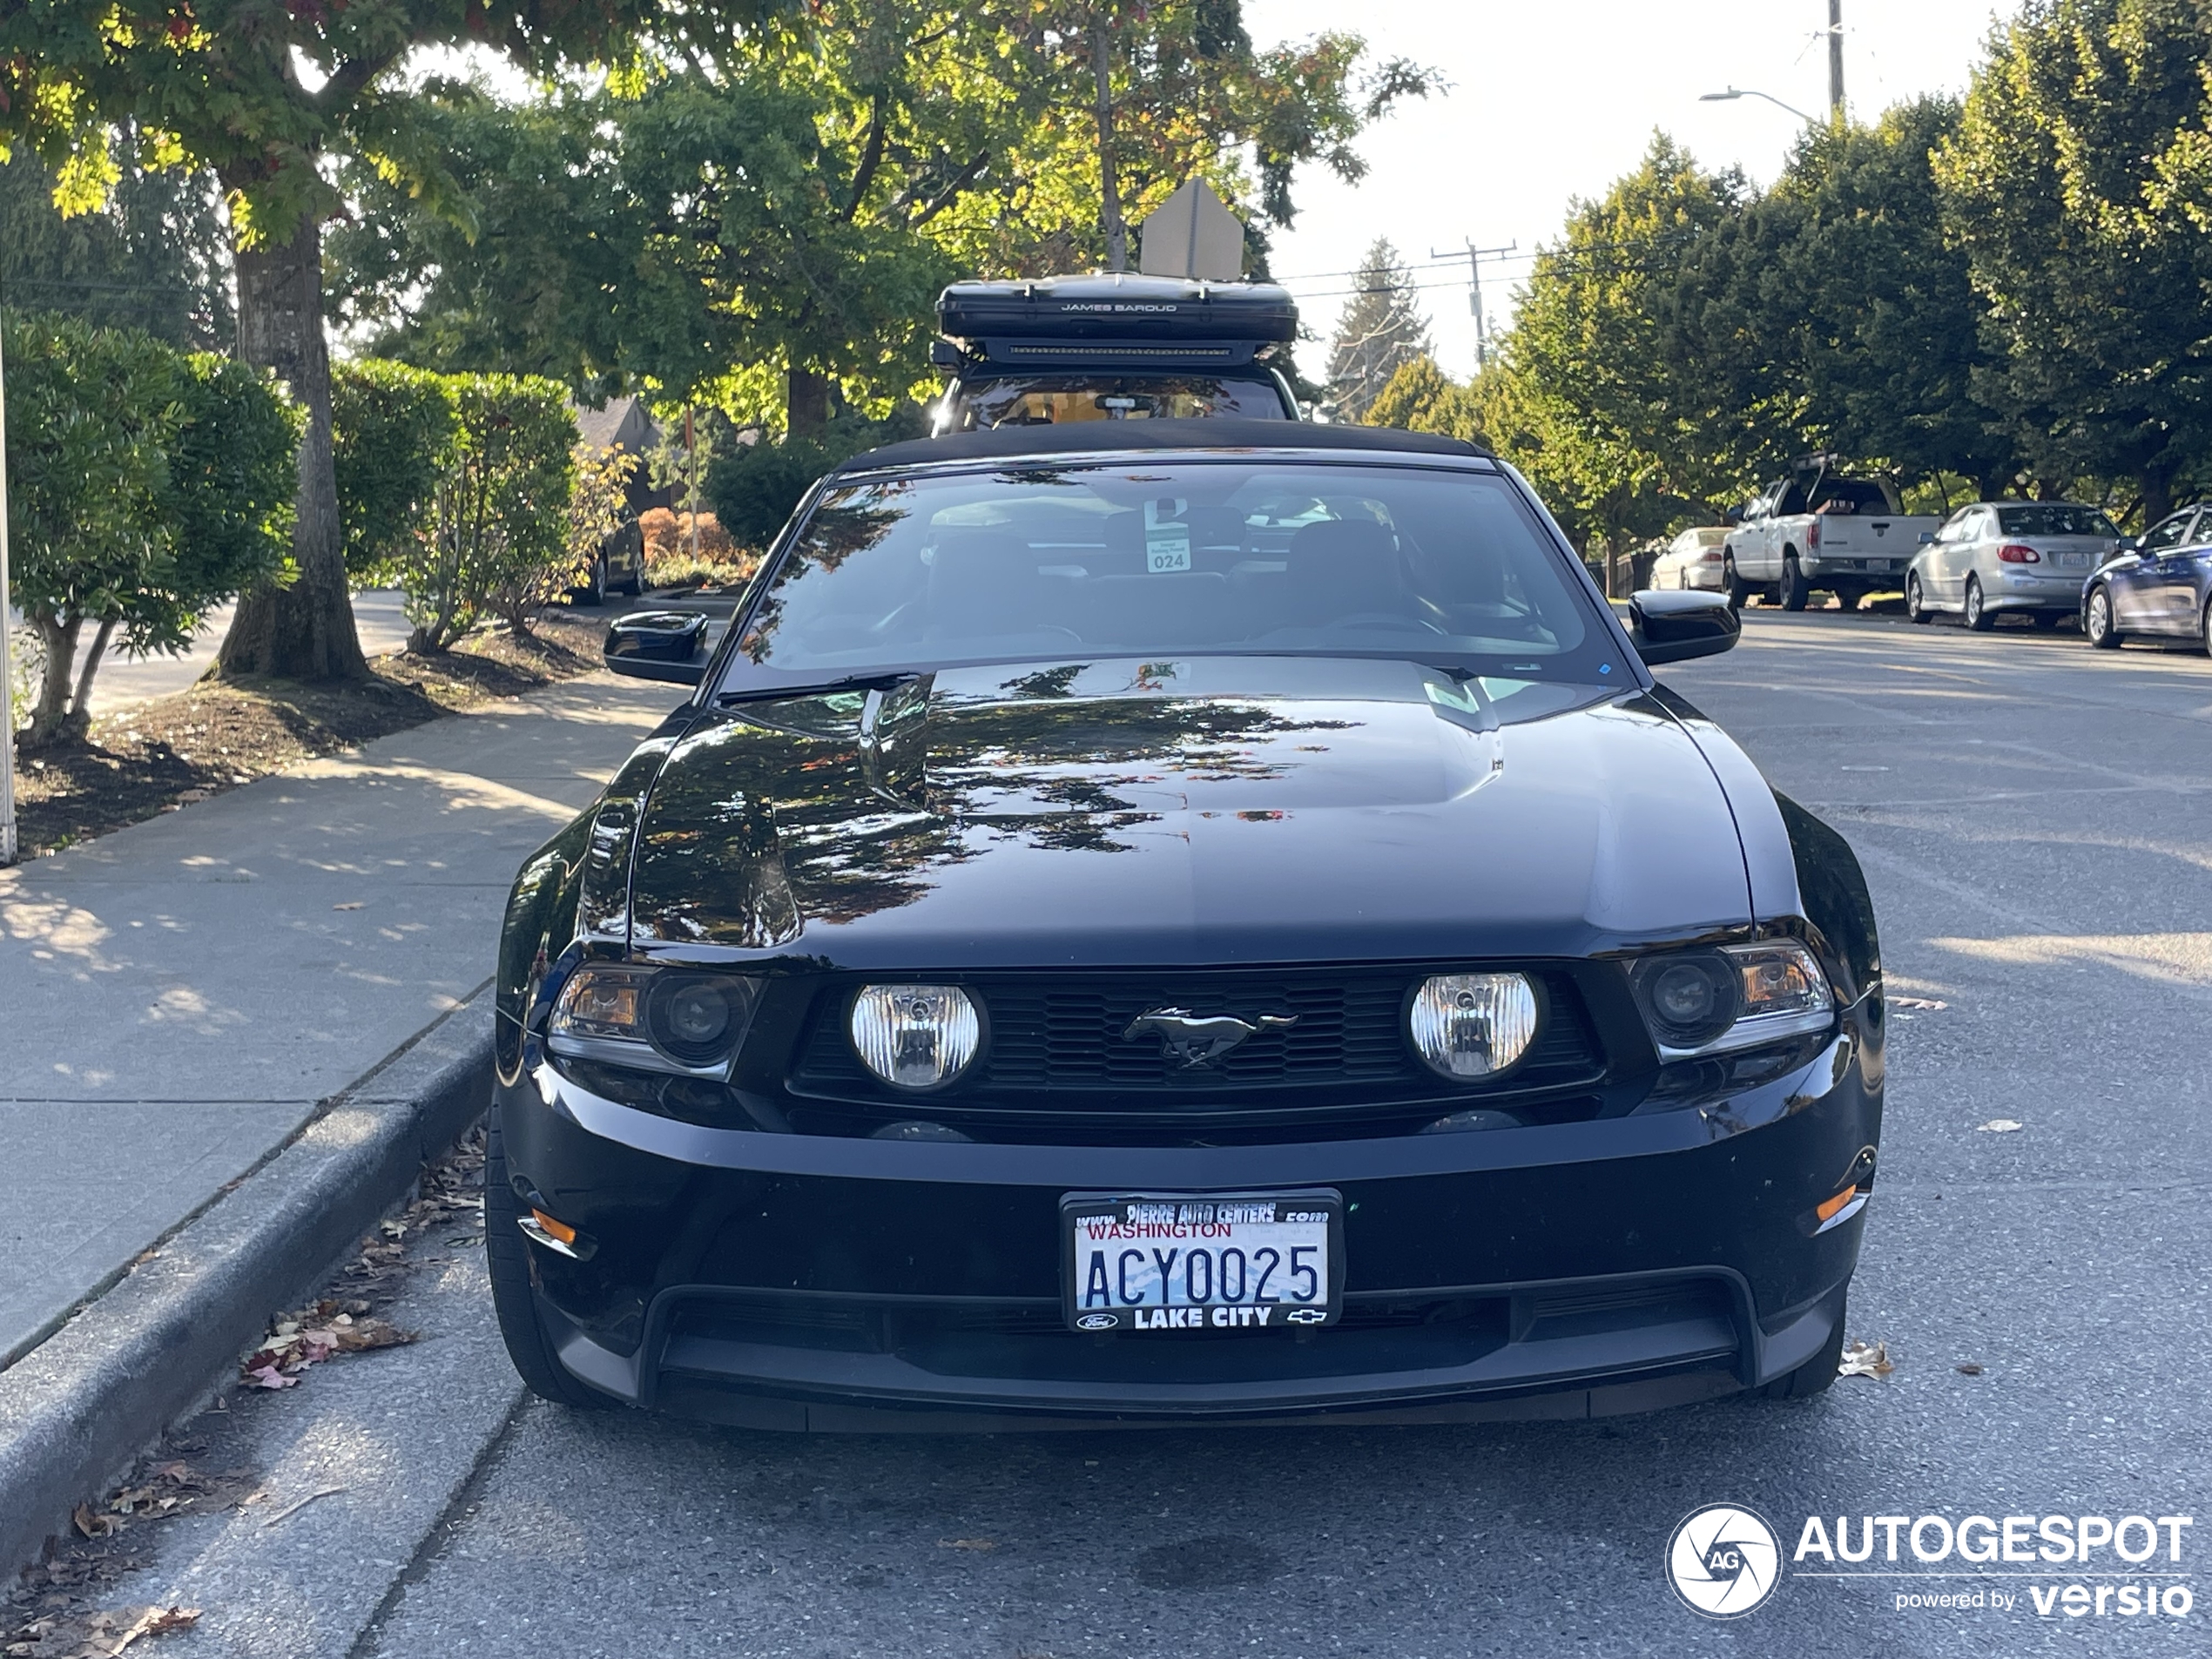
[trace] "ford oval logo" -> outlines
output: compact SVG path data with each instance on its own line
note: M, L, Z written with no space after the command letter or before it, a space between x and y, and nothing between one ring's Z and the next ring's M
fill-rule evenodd
M1118 1317L1112 1313L1093 1312L1081 1316L1076 1322L1078 1329L1085 1331L1100 1331L1112 1329L1118 1324Z
M1327 1317L1326 1311L1308 1307L1291 1310L1285 1316L1288 1321L1298 1324L1311 1325L1325 1322Z

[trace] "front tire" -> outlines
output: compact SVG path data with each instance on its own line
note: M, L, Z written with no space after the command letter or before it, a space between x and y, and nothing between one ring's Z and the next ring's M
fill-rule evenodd
M2200 621L2200 641L2209 656L2212 656L2212 602L2209 600Z
M1912 624L1925 625L1932 621L1932 611L1926 606L1924 591L1919 577L1916 573L1908 575L1905 596L1905 609L1908 618Z
M1978 577L1969 576L1965 593L1963 619L1965 627L1971 631L1987 632L1994 627L1995 615L1986 609L1985 599Z
M2108 586L2101 586L2092 591L2087 603L2084 614L2084 632L2090 644L2100 649L2117 649L2121 643L2121 636L2116 626Z
M488 1116L484 1182L484 1231L487 1260L496 1318L511 1361L528 1389L541 1399L579 1409L608 1409L616 1403L574 1379L556 1360L537 1310L531 1280L530 1246L517 1227L523 1208L510 1183L505 1161L499 1108L495 1103Z
M1723 583L1730 608L1741 611L1750 597L1752 589L1738 577L1732 555L1724 555L1723 566Z
M1792 554L1785 556L1780 585L1780 606L1785 611L1800 612L1806 608L1809 594L1796 556Z

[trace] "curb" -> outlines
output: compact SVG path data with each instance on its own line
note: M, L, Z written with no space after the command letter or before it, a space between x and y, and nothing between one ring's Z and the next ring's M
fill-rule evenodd
M172 1423L200 1408L277 1312L300 1300L414 1184L422 1165L443 1151L482 1110L490 1095L492 1005L488 988L439 1022L334 1101L282 1150L163 1243L153 1255L0 1375L0 1573L6 1581L40 1554L48 1536L67 1528L74 1507L105 1490Z

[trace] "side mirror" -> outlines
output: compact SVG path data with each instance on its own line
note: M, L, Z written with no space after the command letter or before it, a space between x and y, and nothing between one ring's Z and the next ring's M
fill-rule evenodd
M607 667L614 672L634 678L695 685L703 678L706 664L705 638L708 617L697 612L644 611L620 617L610 625L603 651Z
M1918 536L1918 543L1921 545L1926 545L1932 544L1936 539L1936 533L1930 531L1920 531Z
M943 369L958 369L964 364L964 354L959 346L948 340L939 339L931 341L929 348L930 361L934 368Z
M1694 590L1637 591L1629 604L1629 635L1642 659L1649 667L1717 654L1732 649L1740 638L1741 619L1724 594Z
M1722 516L1724 523L1732 526L1740 523L1745 516L1743 507L1732 506L1724 510Z
M2140 553L2141 548L2140 539L2134 536L2125 536L2119 541L2114 550L2115 556Z

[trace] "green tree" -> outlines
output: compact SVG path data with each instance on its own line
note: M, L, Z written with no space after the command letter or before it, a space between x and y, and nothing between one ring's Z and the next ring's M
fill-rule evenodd
M444 368L524 365L590 395L638 386L665 405L711 401L738 420L816 435L840 404L878 415L899 399L933 388L927 351L934 290L952 275L1065 271L1102 257L1100 145L1092 111L1100 21L1105 24L1116 187L1132 219L1196 172L1255 218L1289 223L1294 169L1310 161L1355 178L1362 167L1351 143L1364 123L1430 82L1403 63L1369 66L1356 37L1332 34L1293 51L1255 52L1233 0L1137 8L1007 0L959 6L899 0L819 0L805 35L764 30L711 59L668 52L640 76L563 86L521 108L448 87L418 100L417 115L452 159L453 198L433 200L360 165L346 174L364 210L331 240L347 315L378 331L377 349Z
M24 738L26 746L80 741L90 727L90 689L108 651L183 652L207 610L256 581L280 577L285 570L300 415L280 396L265 374L213 354L183 354L144 333L94 328L75 320L4 316L14 596L40 644L43 687Z
M1440 434L1487 445L1480 399L1474 387L1455 382L1447 376L1431 356L1424 354L1399 366L1364 415L1365 424Z
M1574 204L1562 240L1540 252L1483 397L1501 450L1528 473L1577 542L1602 548L1610 572L1630 543L1648 538L1737 484L1743 465L1725 437L1710 429L1708 384L1696 368L1669 364L1659 295L1687 251L1739 212L1747 191L1738 173L1708 174L1670 139L1656 134L1641 165L1595 200Z
M179 347L227 352L235 341L235 320L229 294L230 247L214 179L205 171L148 166L135 130L125 128L109 138L118 177L100 209L65 219L53 201L57 178L35 154L21 152L0 166L0 295L24 307L76 316L99 326L135 327Z
M1992 40L1990 61L1975 75L1958 130L1938 148L1936 165L1952 233L1990 308L1989 333L1999 359L1979 376L1986 400L2006 411L2029 467L2039 478L2132 478L2146 516L2162 516L2182 489L2202 484L2212 467L2212 219L2205 212L2212 115L2212 17L2195 0L2034 0Z
M486 44L542 75L571 64L628 57L644 24L674 51L722 55L773 0L705 0L665 6L622 0L590 6L526 4L489 10L462 0L375 0L271 6L263 0L161 0L147 12L118 10L105 0L50 0L0 8L0 147L25 143L57 170L57 203L67 212L96 209L117 179L106 127L136 120L156 139L154 160L213 168L227 195L236 247L239 357L275 372L308 411L300 455L294 554L300 578L289 587L260 586L241 602L219 656L221 671L344 679L366 674L346 584L330 441L328 354L323 327L320 228L344 204L322 169L326 158L360 156L433 200L451 195L443 158L415 118L424 82L408 71L418 48Z
M1342 419L1357 421L1366 418L1368 409L1401 368L1433 353L1427 322L1413 297L1413 277L1387 239L1379 237L1368 249L1355 280L1355 292L1343 307L1333 334L1326 377Z
M1872 128L1824 129L1805 135L1772 189L1706 226L1677 259L1674 280L1654 287L1663 374L1691 405L1708 448L1734 465L1717 468L1721 487L1771 475L1808 451L1828 450L1908 478L1966 477L1982 495L2001 494L2019 464L2015 445L1978 389L1993 359L1982 334L1987 311L1946 233L1930 153L1956 125L1956 105L1929 98L1894 107Z

